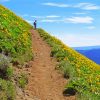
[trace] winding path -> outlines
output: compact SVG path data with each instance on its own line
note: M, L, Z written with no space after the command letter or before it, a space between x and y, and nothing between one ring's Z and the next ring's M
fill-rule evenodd
M33 49L35 53L35 56L32 67L30 68L29 69L31 74L30 74L29 78L29 82L27 86L26 85L26 89L25 91L28 95L28 96L32 98L32 99L27 98L26 100L75 100L75 97L73 96L68 97L64 97L62 93L65 85L67 82L67 80L63 78L61 74L56 70L55 69L56 64L57 64L56 60L54 60L54 59L50 57L51 48L45 43L39 35L36 30L31 30L32 35Z

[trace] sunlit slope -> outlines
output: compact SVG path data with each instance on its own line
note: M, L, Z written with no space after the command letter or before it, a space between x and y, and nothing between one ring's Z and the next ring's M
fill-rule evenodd
M26 62L31 60L33 55L32 50L32 42L30 30L32 27L31 25L26 22L21 18L17 16L12 12L6 8L1 5L0 6L0 100L15 100L16 96L16 88L17 87L20 86L21 86L21 84L19 80L22 82L22 79L20 79L17 77L20 76L21 70L18 75L14 73L16 73L14 69L13 65L18 66L19 64L22 68L22 65ZM24 81L23 87L26 83ZM15 85L17 86L15 87Z
M13 57L14 59L15 57L15 61L18 57L20 57L26 54L29 55L31 55L32 52L31 45L32 44L31 41L32 43L31 38L30 29L33 27L30 25L25 21L21 18L17 16L12 12L6 8L1 5L0 6L0 52L4 52L5 54ZM24 60L26 60L30 59L28 58L26 59Z
M58 68L60 68L63 72L65 77L66 75L67 79L69 76L69 84L65 87L68 88L74 88L77 92L80 95L78 95L81 100L99 100L100 96L100 66L95 63L84 56L77 52L71 48L62 43L61 41L54 37L49 34L43 30L42 29L38 29L38 31L41 37L51 46L52 50L51 52L51 56L55 57L59 63L57 67Z

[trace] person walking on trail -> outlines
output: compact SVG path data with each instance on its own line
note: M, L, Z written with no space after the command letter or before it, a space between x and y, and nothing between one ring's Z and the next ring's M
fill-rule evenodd
M34 24L34 29L37 29L37 21L35 19Z

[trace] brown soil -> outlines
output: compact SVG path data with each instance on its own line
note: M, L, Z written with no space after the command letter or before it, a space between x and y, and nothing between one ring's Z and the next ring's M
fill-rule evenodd
M29 78L29 82L27 86L26 85L25 93L26 99L24 100L75 100L75 96L65 97L63 95L64 86L66 85L67 81L67 80L63 78L62 74L61 74L56 70L55 69L57 63L56 60L50 57L51 48L45 43L39 35L36 30L31 30L32 36L33 48L35 55L35 57L33 62L32 67L28 68L29 74L30 72Z

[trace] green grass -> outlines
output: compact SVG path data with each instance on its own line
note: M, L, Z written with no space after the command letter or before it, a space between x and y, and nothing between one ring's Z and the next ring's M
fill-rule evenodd
M12 83L12 82L4 80L0 78L0 100L15 100L16 93L15 92L15 88L13 84Z
M15 100L16 96L16 91L14 87L12 79L13 79L13 72L14 74L13 66L11 65L16 65L14 66L21 65L21 67L24 63L29 61L33 58L32 45L32 41L30 29L31 31L32 27L32 26L21 18L17 16L12 12L6 8L4 6L0 5L0 100ZM26 83L25 77L23 76L22 75L19 81L21 87L24 87Z
M32 47L32 42L30 30L32 29L32 26L25 21L21 18L17 16L12 12L1 5L0 6L0 51L4 53L6 55L7 55L11 56L13 61L15 61L15 60L22 63L25 61L28 61L31 59L33 55L32 54L32 50L31 45ZM22 62L20 61L23 61L19 59L21 58L25 58L23 59L24 61ZM29 56L26 56L27 55Z
M65 89L70 88L72 88L77 91L77 99L82 100L99 100L100 96L100 66L95 63L84 56L77 52L71 48L62 43L60 40L52 36L46 32L42 29L38 29L38 31L40 35L51 47L51 56L56 58L59 63L56 67L63 71L62 72L64 75L65 76L69 77L69 81L67 85L66 84Z
M28 79L26 74L22 73L21 74L18 80L19 87L24 88L26 87L24 86L28 83Z
M6 71L6 77L10 80L13 76L14 71L12 67L13 66L9 66Z

